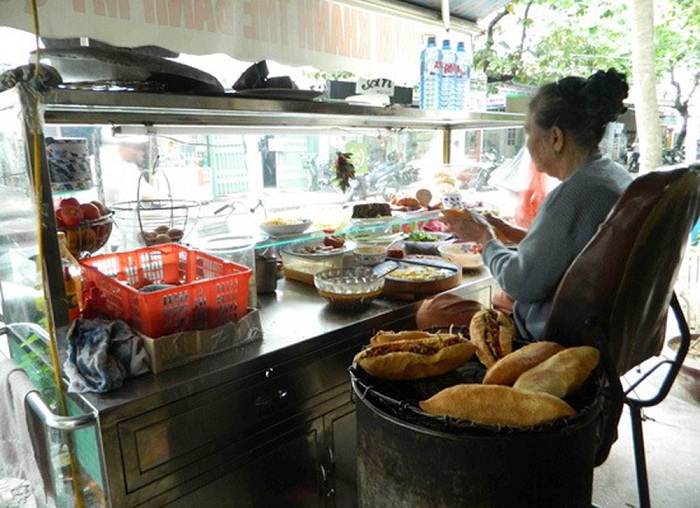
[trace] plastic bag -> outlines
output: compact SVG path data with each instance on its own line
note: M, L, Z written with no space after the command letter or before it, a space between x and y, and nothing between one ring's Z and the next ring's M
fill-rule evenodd
M524 228L529 228L534 218L541 203L544 199L547 193L547 186L546 175L537 171L531 160L528 165L529 178L529 182L526 188L518 193L518 201L516 206L514 219L517 225Z

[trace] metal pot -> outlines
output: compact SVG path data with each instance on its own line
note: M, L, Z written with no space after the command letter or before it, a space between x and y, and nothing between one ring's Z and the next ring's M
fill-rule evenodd
M517 431L502 429L487 430L477 427L457 432L435 430L441 424L435 417L434 425L422 425L419 418L409 418L411 411L405 402L395 400L396 407L391 410L375 396L375 387L352 374L352 384L357 407L358 471L358 497L360 507L373 508L405 506L437 507L540 508L544 507L591 508L593 473L597 444L597 428L602 405L598 401L583 414L579 414L572 423L541 430Z

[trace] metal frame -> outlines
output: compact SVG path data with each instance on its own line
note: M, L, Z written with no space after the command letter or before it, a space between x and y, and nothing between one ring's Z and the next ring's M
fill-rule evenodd
M28 393L26 397L26 401L32 409L39 417L44 425L53 429L64 431L73 431L93 426L97 423L97 412L92 412L85 414L73 416L63 416L55 414L43 399L40 393L36 390ZM26 327L46 341L50 340L44 329L34 323L27 322L23 323L6 324L0 328L0 336L5 336L10 333L19 339L25 344L27 344L26 338L18 331L18 327Z

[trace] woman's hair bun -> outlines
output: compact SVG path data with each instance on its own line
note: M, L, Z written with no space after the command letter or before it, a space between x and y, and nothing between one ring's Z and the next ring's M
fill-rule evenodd
M578 94L586 98L586 109L589 116L598 118L605 123L613 121L628 109L623 105L623 100L628 96L629 88L624 74L612 68L607 71L600 70L589 76Z

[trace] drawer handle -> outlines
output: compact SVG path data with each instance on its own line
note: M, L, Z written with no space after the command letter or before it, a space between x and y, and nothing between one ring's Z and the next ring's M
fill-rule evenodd
M275 402L282 402L288 396L288 391L280 389L267 395L262 395L257 397L255 401L255 406L261 407L266 406Z

